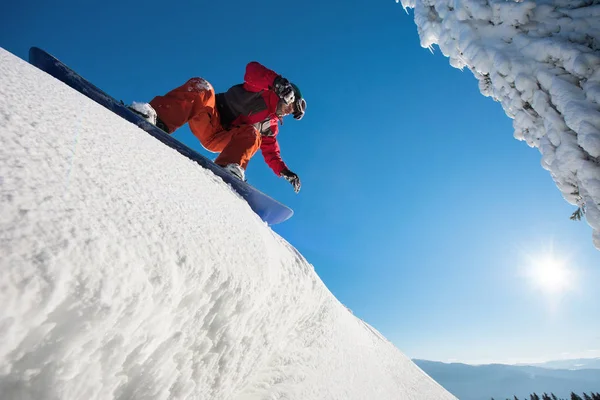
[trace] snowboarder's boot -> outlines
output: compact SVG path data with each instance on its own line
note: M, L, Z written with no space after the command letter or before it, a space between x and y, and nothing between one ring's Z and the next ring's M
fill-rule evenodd
M245 172L238 163L231 163L224 166L223 167L224 169L232 175L239 179L243 181L246 181L245 176Z
M169 132L167 127L164 123L158 116L156 112L152 106L148 103L133 102L131 105L127 106L128 109L137 114L143 118L148 122L156 126L168 134Z

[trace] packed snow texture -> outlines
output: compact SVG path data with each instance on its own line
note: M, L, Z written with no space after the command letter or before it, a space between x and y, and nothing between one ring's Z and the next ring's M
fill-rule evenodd
M549 171L567 201L585 211L585 218L593 230L593 243L600 250L600 0L545 0L529 1L505 0L400 0L405 8L413 8L422 47L431 48L436 43L453 67L470 69L478 80L481 93L500 102L507 115L513 119L515 138L526 141L529 146L538 148L542 155L541 165Z
M0 364L0 399L37 399L454 399L369 325L352 315L326 288L309 263L294 248L265 225L224 181L104 108L0 48Z

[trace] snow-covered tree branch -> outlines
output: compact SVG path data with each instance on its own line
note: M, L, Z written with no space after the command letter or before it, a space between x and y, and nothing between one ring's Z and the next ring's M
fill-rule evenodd
M526 141L529 146L538 148L542 155L541 165L549 171L566 201L578 207L573 215L584 216L593 231L593 243L600 250L600 0L547 0L529 1L507 0L400 0L404 8L413 8L422 47L431 48L435 43L455 68L469 68L478 80L482 94L500 102L507 115L513 119L515 139Z

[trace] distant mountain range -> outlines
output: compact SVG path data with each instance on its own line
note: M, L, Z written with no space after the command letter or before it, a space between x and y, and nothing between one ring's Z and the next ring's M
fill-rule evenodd
M600 359L591 359L552 361L534 366L526 365L514 365L494 364L477 366L458 363L445 363L415 359L414 362L425 372L445 388L461 400L489 400L493 398L497 400L513 399L515 395L520 399L528 399L531 393L553 393L560 398L569 398L571 391L580 395L585 392L600 392ZM587 369L578 369L580 366L587 366ZM557 369L562 366L566 369Z
M600 358L591 358L587 359L575 359L561 360L551 361L543 363L531 364L516 364L520 366L525 365L551 369L565 369L569 370L590 369L600 369Z

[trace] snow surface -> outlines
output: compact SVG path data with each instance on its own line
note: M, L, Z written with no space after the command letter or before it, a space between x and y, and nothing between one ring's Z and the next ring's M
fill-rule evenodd
M239 196L219 178L99 105L0 48L0 386L0 399L442 399L454 398L370 326L351 314L326 288L309 263L294 248L262 222Z
M500 102L508 116L514 119L514 137L540 150L542 166L549 171L565 199L585 211L585 218L593 230L593 243L600 250L600 0L543 0L531 1L507 0L400 0L405 8L414 8L414 15L422 46L431 49L435 43L455 68L468 67L479 81L481 93Z

